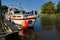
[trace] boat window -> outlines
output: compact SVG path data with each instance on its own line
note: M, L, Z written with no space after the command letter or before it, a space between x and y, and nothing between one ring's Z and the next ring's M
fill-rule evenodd
M25 13L25 11L21 11L23 12L24 15Z
M20 11L14 11L15 14L20 13Z
M35 15L37 15L37 11L35 11Z
M22 16L18 16L16 17L20 17Z
M28 17L28 15L24 15L24 17Z
M15 17L17 16L12 16Z

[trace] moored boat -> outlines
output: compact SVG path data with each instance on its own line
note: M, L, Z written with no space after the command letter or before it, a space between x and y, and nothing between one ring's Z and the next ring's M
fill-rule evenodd
M6 20L11 20L11 22L15 22L14 23L19 25L23 25L24 20L25 21L28 22L28 26L34 26L34 24L35 20L38 15L30 15L32 14L25 12L27 11L21 10L20 10L13 8L9 8L7 13L5 15Z

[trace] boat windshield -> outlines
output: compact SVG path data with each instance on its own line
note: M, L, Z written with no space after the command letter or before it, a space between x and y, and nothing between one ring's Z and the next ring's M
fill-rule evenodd
M14 14L19 14L21 12L19 11L14 11Z
M27 12L23 11L22 10L23 14L27 14L25 13Z

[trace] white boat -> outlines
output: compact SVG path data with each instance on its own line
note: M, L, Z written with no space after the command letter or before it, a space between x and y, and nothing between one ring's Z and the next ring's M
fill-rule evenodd
M16 24L22 25L24 21L27 21L28 22L28 26L34 26L35 18L36 20L37 15L31 15L29 12L29 14L26 12L25 11L12 8L9 8L7 13L5 15L6 20L10 20Z

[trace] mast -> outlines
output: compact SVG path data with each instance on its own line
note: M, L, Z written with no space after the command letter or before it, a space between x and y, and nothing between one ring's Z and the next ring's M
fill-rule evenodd
M19 2L19 7L20 5L19 9L22 10L22 5L21 4L22 0Z

